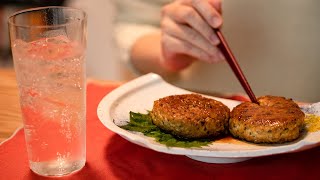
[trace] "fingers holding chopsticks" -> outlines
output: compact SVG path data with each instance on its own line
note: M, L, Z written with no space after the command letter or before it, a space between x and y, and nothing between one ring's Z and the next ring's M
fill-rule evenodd
M185 54L206 62L212 63L220 61L225 58L217 47L220 42L214 31L214 28L219 28L222 23L222 18L220 14L221 10L221 0L180 0L169 4L162 9L162 19L161 23L162 35L162 49L165 56L169 54Z

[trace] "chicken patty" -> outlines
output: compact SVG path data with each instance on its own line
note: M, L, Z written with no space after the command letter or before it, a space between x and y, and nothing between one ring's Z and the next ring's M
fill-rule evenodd
M231 111L229 123L229 131L234 137L255 143L282 143L292 141L298 138L304 126L304 114L296 103L290 99L287 99L283 97L271 96L263 96L258 99L259 105L251 102L244 102L237 106Z
M227 106L216 100L204 97L198 94L184 94L182 95L173 95L165 97L155 101L153 107L152 111L150 113L153 123L162 129L172 134L181 138L185 138L189 139L200 138L214 137L219 135L224 134L228 131L228 122L230 115L230 110Z

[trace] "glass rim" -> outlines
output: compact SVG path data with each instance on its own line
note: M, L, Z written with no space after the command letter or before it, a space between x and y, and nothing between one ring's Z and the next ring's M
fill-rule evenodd
M83 15L83 19L80 20L82 21L86 21L87 19L87 13L83 10L79 8L70 7L64 6L45 6L41 7L31 8L21 10L16 12L12 14L8 17L8 24L11 26L13 26L21 28L40 28L57 27L62 27L73 23L75 22L61 23L63 24L53 25L19 25L19 22L18 24L13 22L13 17L17 16L17 15L34 11L46 9L54 9L52 8L59 9L66 9L75 10L81 12Z

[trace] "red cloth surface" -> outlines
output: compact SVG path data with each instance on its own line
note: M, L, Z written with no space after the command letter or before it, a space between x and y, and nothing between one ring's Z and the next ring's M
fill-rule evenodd
M88 84L87 93L87 162L85 167L80 171L71 175L60 178L59 179L148 179L230 179L319 179L320 169L320 147L296 153L254 158L250 160L238 163L230 164L210 164L196 161L184 156L167 154L154 151L131 143L109 130L99 121L96 111L98 105L101 99L117 86L105 86L94 84ZM28 164L23 130L21 128L13 138L4 143L0 147L0 179L6 180L17 179L57 179L41 177L35 174L29 169Z

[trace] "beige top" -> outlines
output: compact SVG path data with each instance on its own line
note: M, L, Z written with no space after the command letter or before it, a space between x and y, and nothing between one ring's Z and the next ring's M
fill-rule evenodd
M315 102L320 100L320 83L319 79L320 55L320 25L319 21L320 13L320 1L314 0L283 0L279 1L251 0L229 0L222 3L224 23L222 30L228 42L254 91L257 96L270 94L290 97L300 101ZM90 20L96 13L114 12L116 22L112 27L115 31L114 37L118 45L116 49L120 51L120 59L129 66L128 53L133 42L140 36L146 33L159 30L157 26L159 23L161 6L170 0L111 0L115 5L113 10L97 11L102 5L97 5L89 16L89 22L98 24L91 27L94 31L98 31L102 21L107 22L107 15ZM244 92L227 63L222 63L209 65L198 61L169 82L184 88L201 91L231 93ZM105 52L111 42L107 39L103 39L101 34L92 31L90 39L95 45L93 56L89 61L98 59L98 48L102 55L100 62L106 59L107 66L91 64L93 72L106 74L106 78L126 80L139 76L126 68L114 68L116 58ZM109 5L100 9L110 9ZM96 0L105 4L105 0ZM110 32L110 27L103 31ZM102 40L101 46L96 44ZM90 5L94 3L90 0Z

